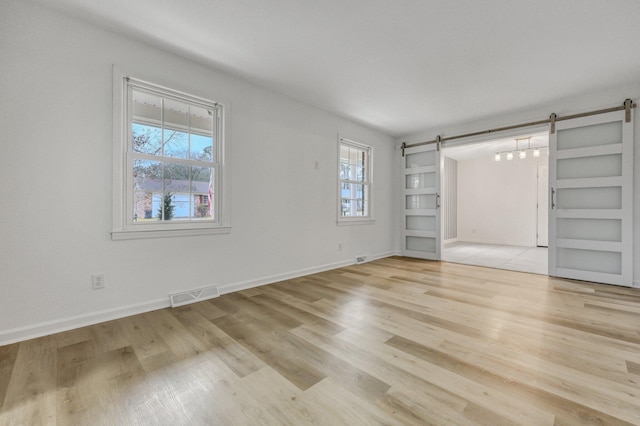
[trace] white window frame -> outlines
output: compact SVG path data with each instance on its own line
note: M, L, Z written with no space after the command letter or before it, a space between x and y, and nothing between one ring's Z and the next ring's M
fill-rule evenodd
M348 225L371 224L375 222L373 204L373 147L349 139L343 138L338 135L337 154L337 225ZM367 158L365 170L364 182L345 180L341 179L341 165L340 152L343 145L367 152ZM368 196L367 200L368 204L366 216L342 216L342 183L351 183L362 184L366 186L366 193Z
M161 86L127 75L114 66L113 71L113 217L111 236L113 240L120 240L229 233L231 229L229 218L229 192L228 188L229 172L226 157L228 153L226 138L227 117L225 103L212 101ZM190 104L211 105L217 114L217 122L214 200L214 215L212 220L183 220L150 222L144 223L135 221L133 215L133 154L131 146L132 140L131 133L132 113L130 109L130 93L132 87L140 87L158 94L180 100Z

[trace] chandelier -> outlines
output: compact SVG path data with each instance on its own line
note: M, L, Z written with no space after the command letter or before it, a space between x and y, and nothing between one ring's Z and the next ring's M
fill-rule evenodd
M501 161L503 153L507 160L513 160L516 154L519 159L526 159L529 151L534 158L540 157L541 148L545 147L539 147L531 148L531 137L523 137L521 138L515 138L515 150L497 152L494 158L496 162ZM524 146L526 140L526 147L521 149L521 142Z

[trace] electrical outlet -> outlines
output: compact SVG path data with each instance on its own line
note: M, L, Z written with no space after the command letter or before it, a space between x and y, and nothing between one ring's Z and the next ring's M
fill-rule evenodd
M104 289L105 287L105 281L104 274L92 274L91 279L92 277L92 289L95 290Z
M343 247L342 242L339 242L338 245L338 251L342 251Z

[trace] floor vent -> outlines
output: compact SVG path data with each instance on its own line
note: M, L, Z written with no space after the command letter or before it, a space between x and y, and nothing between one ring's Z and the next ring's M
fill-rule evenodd
M197 289L176 293L170 294L171 307L176 307L188 304L213 298L220 296L219 291L217 287L207 287L203 288Z
M356 258L356 264L358 264L365 263L366 261L366 256L359 256L357 257Z

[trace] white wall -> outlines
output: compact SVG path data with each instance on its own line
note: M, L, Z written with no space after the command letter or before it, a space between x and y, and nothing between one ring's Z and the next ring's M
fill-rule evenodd
M463 241L528 246L536 246L537 220L537 168L539 164L548 164L547 150L543 149L541 157L535 158L530 155L524 159L518 159L517 154L513 160L508 161L503 157L501 162L495 162L493 157L486 157L462 161L458 161L458 241Z
M508 112L501 116L489 117L479 121L455 124L432 129L427 129L418 133L405 136L396 139L396 146L403 142L407 142L409 144L434 139L437 134L444 137L490 129L526 122L548 118L552 112L562 116L605 108L621 106L626 98L630 98L637 103L640 98L640 80L637 84L622 87L615 86L615 82L611 82L612 86L609 90L563 99L552 99L546 104L532 106L530 109ZM640 130L636 129L634 136L634 164L636 165L634 173L634 205L633 209L634 231L634 249L633 253L634 275L634 286L640 287L640 165ZM513 131L489 134L460 141L460 143L467 143L471 141L485 141L499 137L509 137L518 135L522 133L522 129L517 129ZM532 133L538 131L545 131L548 127L542 126L528 129ZM634 111L636 124L640 118L640 115L637 107ZM542 85L544 82L535 82Z
M392 138L388 136L257 87L238 78L61 15L25 1L5 0L0 6L0 282L0 345L13 340L168 305L168 293L217 284L227 291L352 263L357 255L384 256L394 252L398 214L395 202L397 176ZM230 150L232 231L229 235L121 241L111 241L112 153L112 63L135 76L205 98L230 100L231 127L227 134ZM374 146L374 179L375 225L336 226L337 170L337 134ZM90 274L105 273L106 290L90 290Z

